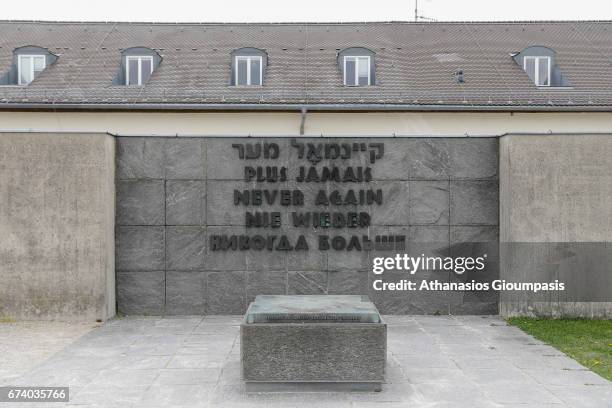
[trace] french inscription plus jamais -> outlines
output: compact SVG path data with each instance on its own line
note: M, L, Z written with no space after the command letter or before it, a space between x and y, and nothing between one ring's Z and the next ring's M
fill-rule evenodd
M245 207L244 220L248 232L265 230L269 232L238 235L212 235L209 241L211 251L242 251L246 250L291 251L305 251L315 248L322 251L332 250L343 251L368 251L374 249L405 249L405 235L379 235L370 237L364 233L353 233L347 236L341 234L342 230L353 231L370 227L372 220L371 211L383 204L383 190L379 188L355 188L358 183L367 184L373 180L373 167L384 155L384 144L359 142L327 143L303 143L293 138L290 145L290 151L284 152L277 143L259 142L232 144L238 158L245 161L244 180L258 187L249 189L233 189L233 205ZM282 159L295 165L294 171L287 165L270 165L270 161ZM308 189L308 195L298 186L316 182L314 190ZM311 243L300 230L319 232L315 237L309 236ZM296 229L298 234L281 233L283 227ZM340 165L353 158L359 165ZM267 165L259 165L258 160L265 160ZM282 188L293 182L293 188ZM327 183L334 183L335 188L330 188ZM349 189L338 188L345 184Z
M360 166L341 168L334 166L329 167L325 166L320 169L314 166L298 166L298 173L294 179L296 182L303 183L313 182L318 183L334 182L343 183L355 183L370 182L372 179L372 168ZM267 182L272 183L288 181L288 169L284 166L245 166L244 171L244 180L248 182L254 181L259 182Z

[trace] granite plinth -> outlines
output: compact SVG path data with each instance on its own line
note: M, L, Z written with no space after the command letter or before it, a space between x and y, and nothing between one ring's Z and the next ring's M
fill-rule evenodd
M301 383L314 383L327 384L334 390L341 384L345 389L364 390L379 390L383 380L386 357L386 326L372 302L365 296L325 296L258 296L250 306L241 325L241 358L243 379L251 388L276 385L281 389Z

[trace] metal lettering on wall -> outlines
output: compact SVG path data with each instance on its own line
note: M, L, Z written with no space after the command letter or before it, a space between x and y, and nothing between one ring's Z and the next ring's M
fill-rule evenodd
M233 206L245 206L245 224L247 229L258 233L239 235L211 235L209 248L213 251L246 250L305 251L310 249L346 251L401 250L405 248L405 235L377 235L372 238L364 234L341 235L337 231L345 229L349 231L370 226L372 216L368 210L383 204L383 189L361 188L351 188L345 191L327 189L328 183L339 183L352 187L358 184L366 184L373 180L373 167L384 155L384 143L303 143L292 139L291 146L296 156L296 174L291 178L288 166L258 166L253 160L275 160L285 154L277 143L250 143L232 144L238 159L244 161L244 181L271 185L271 188L258 188L246 190L233 189ZM312 228L318 232L315 242L309 242L302 233L292 240L286 235L273 232L285 226L302 230ZM299 186L308 183L318 183L319 188L308 196L302 188L274 188L274 184L290 182ZM351 166L337 166L333 160L347 160L359 156L364 158L367 165ZM280 211L258 211L268 206L281 206L290 209L285 221ZM322 211L303 211L305 204L321 207ZM351 206L354 211L341 211L342 206ZM329 165L319 167L315 166L323 160Z

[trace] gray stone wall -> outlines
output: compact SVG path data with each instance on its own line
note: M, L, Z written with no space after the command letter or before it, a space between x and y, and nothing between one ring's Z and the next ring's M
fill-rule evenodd
M257 294L369 294L382 313L402 314L415 313L497 313L497 298L476 298L466 293L442 294L438 293L376 292L371 289L371 260L380 251L318 251L315 237L320 234L358 235L397 234L407 236L409 252L447 253L462 242L498 242L498 143L496 138L354 138L349 142L385 142L385 156L372 165L374 180L369 183L343 184L295 183L296 167L310 163L298 160L290 138L196 138L118 137L116 244L117 290L119 313L128 314L242 314ZM310 245L310 251L210 251L208 239L212 235L270 233L245 228L245 207L233 205L233 190L250 188L301 188L307 200L304 210L322 211L311 203L317 189L381 188L383 192L383 205L371 205L372 226L354 231L324 231L287 227L292 207L274 206L261 209L270 211L272 207L281 212L284 226L273 234L305 235ZM239 160L232 143L278 142L281 153L276 161L261 159L248 164L289 166L289 181L282 183L257 183L243 181L245 161ZM333 161L337 166L366 165L364 157ZM300 142L341 142L347 139L299 138ZM383 275L386 282L406 278L403 274L390 272ZM441 281L453 279L447 272L433 273ZM320 168L331 163L324 161L315 165Z
M115 139L107 134L27 133L0 133L0 278L0 317L18 319L95 321L107 319L115 315L114 233L113 229L115 216Z
M500 314L507 316L521 315L544 316L576 316L594 318L610 318L612 314L612 269L610 259L610 243L612 236L612 135L554 135L508 135L500 138L500 229L501 251L500 277L508 280L545 281L562 280L569 287L559 294L501 293Z

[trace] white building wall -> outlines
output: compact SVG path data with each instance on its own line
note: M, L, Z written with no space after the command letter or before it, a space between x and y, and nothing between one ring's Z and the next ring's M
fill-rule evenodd
M308 112L305 123L305 136L377 136L466 136L493 136L508 133L551 133L612 132L612 113L577 113L561 112L557 113L431 112L349 113L322 113ZM18 131L107 132L119 135L175 135L230 136L234 135L289 136L299 135L301 116L298 112L203 113L123 112L0 112L0 131Z

